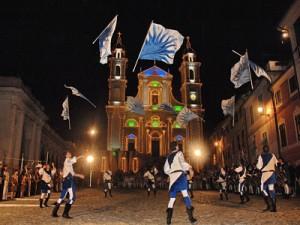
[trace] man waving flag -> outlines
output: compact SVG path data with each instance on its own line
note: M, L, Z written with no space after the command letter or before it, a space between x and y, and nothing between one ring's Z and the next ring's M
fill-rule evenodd
M92 106L96 108L96 105L93 103L80 92L75 87L64 85L65 88L70 89L71 89L73 95L80 97L84 99L92 105Z
M184 38L177 30L168 29L159 24L154 23L152 22L150 26L142 47L139 55L134 67L133 72L139 59L152 60L156 60L164 62L168 64L173 64L174 56L181 46L183 42Z
M99 40L99 44L100 62L102 64L106 64L108 61L108 56L111 55L111 40L116 27L117 21L117 14L113 19L108 25L100 34L94 41L93 44L98 40Z

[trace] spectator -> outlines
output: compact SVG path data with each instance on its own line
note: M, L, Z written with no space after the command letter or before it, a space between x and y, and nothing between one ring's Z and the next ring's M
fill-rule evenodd
M8 169L7 165L4 165L3 170L3 189L2 200L5 200L6 202L8 195L7 197L8 193L8 190L10 175L8 171Z
M2 200L3 186L3 181L4 183L3 178L3 163L4 162L0 161L0 200Z
M13 199L17 196L15 196L17 191L18 183L18 178L19 174L18 170L14 170L14 174L12 175L11 184L11 199Z
M21 183L20 198L21 198L25 196L26 187L27 181L27 177L25 171L23 171L21 177Z

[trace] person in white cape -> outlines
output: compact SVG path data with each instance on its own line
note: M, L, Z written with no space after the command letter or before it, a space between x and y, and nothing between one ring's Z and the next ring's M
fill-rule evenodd
M177 142L171 142L170 147L171 153L168 155L164 165L164 171L169 177L170 182L169 183L169 201L167 211L167 224L170 225L171 223L173 212L173 207L176 200L176 196L178 192L181 192L188 215L189 220L193 225L197 220L193 216L193 210L194 210L187 188L188 188L186 172L192 167L185 161L184 156L182 151L180 151Z

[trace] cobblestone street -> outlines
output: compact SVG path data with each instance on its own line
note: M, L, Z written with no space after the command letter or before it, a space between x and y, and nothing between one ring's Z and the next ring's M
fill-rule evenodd
M53 218L50 216L51 212L51 208L40 209L38 206L38 197L33 197L4 202L0 203L0 225L25 224L45 224L49 225L60 224L79 224L120 225L165 224L165 213L166 205L168 200L166 191L159 191L156 198L152 196L147 199L145 191L139 190L126 191L128 190L115 191L112 199L109 198L105 199L101 191L94 189L85 189L78 192L78 199L71 211L70 215L74 217L71 221L63 218ZM250 202L246 205L240 205L238 195L234 194L229 195L229 201L218 201L218 192L211 192L197 191L193 203L195 210L195 216L199 222L198 224L215 225L230 225L279 224L286 224L293 225L300 224L300 220L299 216L300 210L299 198L295 198L290 200L285 200L278 198L278 213L262 213L261 210L264 207L262 198L256 197L252 197ZM179 197L175 205L173 223L179 225L189 224L187 218L184 207ZM57 194L53 194L51 204L55 201ZM62 215L62 208L58 214Z

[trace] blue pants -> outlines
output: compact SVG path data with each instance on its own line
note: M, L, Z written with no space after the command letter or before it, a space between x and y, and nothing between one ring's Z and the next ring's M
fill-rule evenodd
M180 192L182 193L184 202L187 208L191 208L191 200L189 196L187 191L188 187L187 179L185 174L182 174L175 182L171 187L169 191L169 195L170 199L168 208L173 208L174 203L176 198L177 193Z
M61 192L60 197L57 202L59 205L65 198L68 193L69 194L69 198L67 203L72 205L76 199L76 185L74 181L72 176L66 176L68 177L64 178L63 185L63 190Z
M261 184L261 188L264 195L266 196L270 195L270 198L275 199L276 195L275 190L276 177L275 173L273 173L266 181Z

